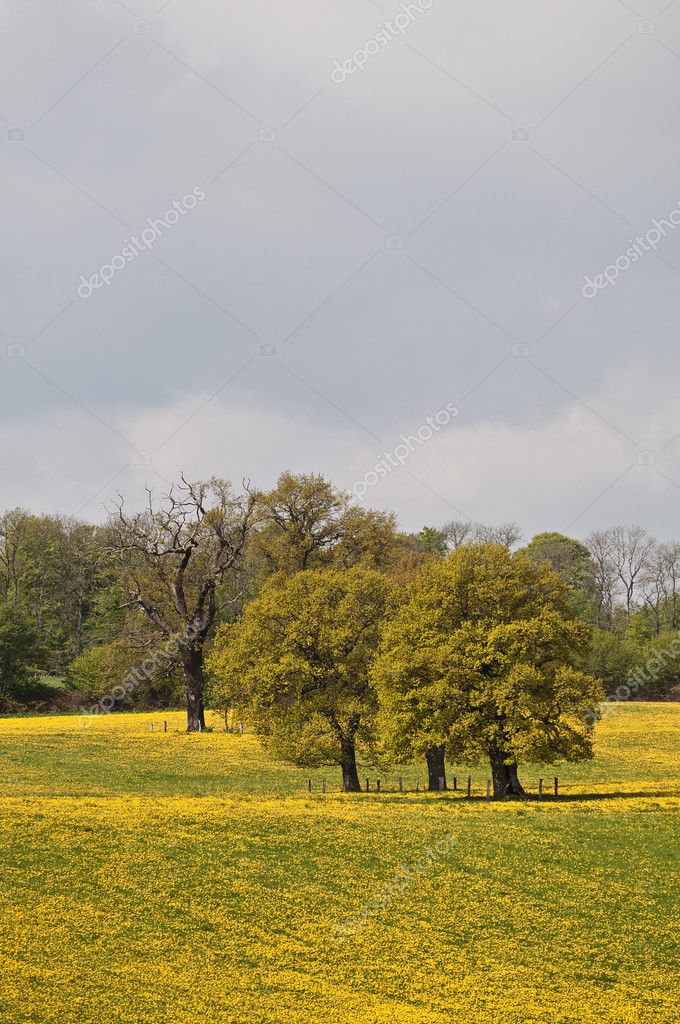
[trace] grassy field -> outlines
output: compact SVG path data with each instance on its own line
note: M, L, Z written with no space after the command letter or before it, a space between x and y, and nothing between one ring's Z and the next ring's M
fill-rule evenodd
M216 732L187 736L179 713L104 717L85 730L72 718L0 719L0 832L2 885L0 927L4 968L0 985L0 1021L48 1024L213 1024L319 1024L670 1024L678 1019L678 839L680 832L680 705L624 705L600 726L596 760L585 766L559 768L562 798L496 805L451 794L339 794L337 772L314 772L314 793L305 792L307 774L264 757L255 738ZM524 782L535 789L539 768L524 770ZM487 776L482 768L473 774L478 795ZM396 789L396 775L383 780L384 789ZM323 774L333 791L318 792ZM416 768L403 772L412 787Z

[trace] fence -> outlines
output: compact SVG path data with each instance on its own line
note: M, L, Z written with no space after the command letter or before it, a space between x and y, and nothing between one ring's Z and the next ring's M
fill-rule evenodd
M462 787L458 786L459 781L458 776L453 776L450 787L446 785L446 781L442 776L439 780L439 791L443 792L464 794L465 798L476 798L481 795L490 801L492 794L492 782L489 778L483 783L473 782L472 776L468 776L464 779ZM422 787L418 776L410 789L406 784L403 776L398 776L397 788L385 789L380 778L375 778L372 791L370 778L365 778L365 792L374 792L378 794L390 794L414 792L433 792ZM539 778L536 794L539 798L543 798L550 794L545 787L543 778ZM556 799L559 795L559 777L554 777L552 783L552 794ZM322 779L320 785L322 794L330 791L326 779ZM313 781L310 777L307 781L307 792L312 793L314 790ZM528 797L533 795L530 790L524 787ZM343 792L340 787L335 792Z
M477 797L477 783L473 783L472 777L468 775L461 790L458 785L459 780L457 776L453 776L451 781L452 785L447 786L445 777L439 777L439 791L456 792L464 792L467 798ZM384 789L380 778L374 779L374 793L402 793L413 792L417 793L431 791L421 787L421 779L416 777L414 788L410 789L405 785L404 776L398 776L397 789ZM492 783L488 778L484 783L481 791L487 801L491 799ZM543 777L538 779L537 795L540 799L546 796ZM552 790L555 798L559 796L559 778L554 776ZM326 778L321 780L321 791L324 795L329 791ZM365 778L365 792L371 792L371 779ZM313 781L310 777L307 782L307 789L308 793L313 793ZM167 734L168 728L168 723L165 719L162 724L162 731ZM154 733L154 724L152 721L149 725L149 732ZM530 791L525 789L528 796L532 795ZM337 791L342 792L341 788Z

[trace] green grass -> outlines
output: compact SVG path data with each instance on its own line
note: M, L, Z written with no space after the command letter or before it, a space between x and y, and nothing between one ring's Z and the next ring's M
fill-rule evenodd
M388 1024L669 1024L680 1017L676 991L680 756L680 705L622 705L600 728L596 760L586 765L523 770L525 784L560 774L562 798L495 805L481 799L485 768L472 769L478 799L449 794L339 794L337 771L315 772L312 796L304 791L308 773L269 760L254 739L217 732L186 736L178 713L110 716L83 730L74 717L0 720L0 768L5 783L0 804L1 878L0 931L8 969L0 986L0 1019L11 1024L165 1023L304 1024ZM426 866L399 889L393 884L425 854ZM352 935L339 943L333 938L336 925L360 920ZM420 770L414 765L402 772L411 786ZM396 771L384 779L385 789L396 789ZM323 775L336 791L318 792ZM170 723L168 734L157 731L165 717Z

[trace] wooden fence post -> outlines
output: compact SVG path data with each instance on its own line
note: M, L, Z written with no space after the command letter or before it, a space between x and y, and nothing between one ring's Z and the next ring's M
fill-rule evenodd
M153 732L153 723L150 723L150 732Z
M543 794L543 779L539 778L538 788L538 792L539 798L542 798Z
M403 794L403 777L399 775L399 792Z
M164 721L164 730L163 728L164 733L167 733L167 725L168 725L167 721Z
M312 781L313 780L309 779L307 785L308 792L310 792L311 794L312 788Z
M457 791L457 777L453 777L453 791Z
M558 797L558 777L554 777L554 793L555 797Z
M490 796L491 784L490 780L486 780L486 800L488 801L490 800Z
M368 778L366 778L366 781L365 786L366 792L369 792L370 790L370 782Z
M376 788L377 792L380 792L381 782L380 778L379 780L378 778L376 781Z
M467 781L467 793L468 799L471 795L471 778L472 777L468 776Z

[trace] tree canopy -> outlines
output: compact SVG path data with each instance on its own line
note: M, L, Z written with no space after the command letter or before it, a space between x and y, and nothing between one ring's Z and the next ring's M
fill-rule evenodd
M199 731L205 727L203 692L204 680L204 646L219 612L217 591L227 574L239 569L254 517L255 497L247 490L241 495L234 495L230 483L221 479L192 483L183 478L181 484L170 491L159 505L155 505L150 494L147 508L141 512L127 513L121 500L108 525L107 542L119 560L121 584L129 598L129 604L145 617L158 643L164 644L184 670L189 731Z
M410 596L388 625L371 675L383 705L383 725L389 746L401 758L422 754L439 743L446 743L448 753L465 762L488 759L492 770L495 797L523 793L516 769L520 761L578 760L592 755L591 724L585 715L601 698L600 683L574 666L575 658L586 650L589 634L588 625L570 617L568 587L545 563L537 565L523 554L512 554L502 545L475 544L459 547L445 559L427 564L413 585Z
M357 566L346 569L305 570L290 577L279 575L268 581L257 598L247 605L240 623L223 625L218 632L207 665L216 678L214 697L235 703L247 710L264 742L274 752L300 765L339 764L342 769L344 790L358 791L357 745L369 759L375 744L375 720L379 704L368 675L377 648L383 621L398 597L396 588L383 573Z

